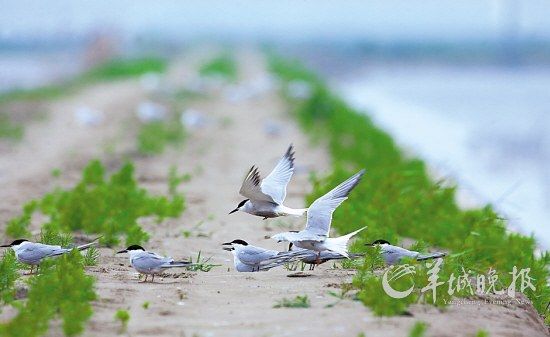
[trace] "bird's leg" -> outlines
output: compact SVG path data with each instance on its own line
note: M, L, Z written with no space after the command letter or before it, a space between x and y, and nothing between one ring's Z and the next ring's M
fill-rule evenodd
M152 278L151 283L154 283L154 280L155 274L152 274Z
M268 217L265 217L261 220L265 220L269 218Z
M316 259L315 264L318 265L321 263L320 258L321 252L319 251Z
M315 264L310 264L309 269L311 272L314 268Z

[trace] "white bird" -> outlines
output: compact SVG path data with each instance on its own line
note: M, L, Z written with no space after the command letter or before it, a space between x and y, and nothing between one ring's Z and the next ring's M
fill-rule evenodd
M314 201L308 210L306 228L298 232L285 232L274 235L271 238L279 242L288 241L292 242L297 247L316 251L318 254L317 262L320 262L320 253L327 250L338 253L346 257L350 257L347 251L347 244L350 238L366 228L366 226L349 234L335 238L329 238L329 235L333 212L348 196L350 192L359 182L365 171L363 169L321 197Z
M244 180L239 193L243 196L247 198L239 203L237 207L228 214L231 214L238 211L242 211L254 215L264 217L264 219L290 215L300 216L306 213L307 209L295 209L287 207L283 205L286 195L286 188L294 172L294 151L292 143L284 155L270 174L262 180L256 166L252 166Z
M131 266L141 274L145 274L145 283L149 274L153 276L151 282L154 282L154 275L160 273L165 269L177 267L188 267L194 265L190 262L186 261L174 261L174 259L170 257L165 257L152 252L147 251L142 247L138 245L132 245L127 248L116 253L117 254L128 252Z
M0 246L1 247L10 247L15 253L16 259L20 262L31 266L31 272L32 274L34 266L38 266L44 258L57 256L65 254L69 252L74 248L78 249L80 251L87 249L97 243L96 238L93 242L75 247L63 247L56 245L49 245L41 243L37 243L31 242L25 239L16 239L12 243Z
M321 251L319 257L317 252L311 250L295 247L292 242L289 245L289 251L298 251L303 252L307 255L299 259L303 262L310 265L309 270L314 270L317 265L333 260L340 260L348 258L352 259L361 258L366 254L360 253L354 253L348 254L348 257L342 255L338 253L329 251Z
M273 250L270 250L248 244L245 240L237 239L231 242L223 243L222 245L224 250L230 251L233 253L235 269L240 272L251 272L267 270L284 264L303 257L308 253L301 252L281 252Z
M365 245L373 247L379 246L381 251L382 258L384 259L385 263L389 265L393 265L399 263L403 258L407 257L421 261L431 259L446 257L446 253L440 252L426 254L422 254L416 251L412 251L401 247L391 245L388 241L381 239L375 241L372 243L368 243Z

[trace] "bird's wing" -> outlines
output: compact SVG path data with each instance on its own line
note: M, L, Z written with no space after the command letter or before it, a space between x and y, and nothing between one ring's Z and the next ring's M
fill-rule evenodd
M362 170L357 173L321 197L314 201L307 211L307 221L305 231L315 234L324 236L328 236L329 234L333 212L347 197L350 192L359 182L366 170Z
M294 152L293 145L291 144L284 155L272 171L261 183L261 189L263 193L268 195L278 204L282 204L286 196L286 188L291 179L294 172Z
M164 264L169 262L169 258L166 258L151 252L144 252L137 255L132 258L131 263L139 268L156 268L160 267Z
M36 260L44 258L50 256L61 255L67 251L59 246L42 244L43 243L32 243L34 244L29 244L24 247L20 254L24 255L26 260Z
M242 262L246 264L257 264L265 260L277 255L278 253L277 251L269 250L253 246L246 246L246 248L239 251L237 254L238 259Z
M267 202L276 203L271 196L266 194L262 191L261 184L261 178L258 169L254 166L252 166L245 178L240 189L239 193L243 196L251 200L256 201L263 201Z

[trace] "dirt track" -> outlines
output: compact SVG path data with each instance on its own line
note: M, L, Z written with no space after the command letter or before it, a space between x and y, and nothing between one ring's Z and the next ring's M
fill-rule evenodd
M133 156L140 181L147 189L157 193L166 193L168 169L173 165L192 174L192 179L181 187L187 199L187 208L181 218L169 220L158 226L148 219L142 221L152 237L146 248L176 258L195 256L199 250L214 263L223 265L207 273L180 273L171 270L171 277L157 278L153 284L138 284L137 275L128 265L127 256L114 256L114 250L103 248L99 265L90 269L90 273L97 277L97 290L100 299L93 305L95 311L84 336L118 336L120 324L113 317L116 309L128 309L131 316L127 336L280 336L300 334L304 336L354 336L363 331L366 335L403 336L418 319L429 323L428 335L439 336L474 335L478 328L486 329L494 336L541 336L546 335L533 312L514 305L507 307L492 305L451 307L444 313L430 307L416 306L411 310L414 317L376 318L359 302L345 300L330 308L324 306L337 301L327 293L336 285L351 280L352 272L323 266L305 278L288 278L289 272L281 268L263 273L238 273L234 271L231 255L221 249L220 243L239 238L263 247L281 249L285 247L263 238L286 223L300 229L305 220L263 220L243 213L227 214L241 199L237 193L243 176L251 164L258 164L263 174L267 174L291 142L295 144L298 169L289 187L288 206L303 207L303 197L309 189L308 175L311 170L324 174L330 168L328 156L323 148L312 146L287 115L282 101L274 91L257 98L232 104L219 95L192 102L190 106L209 115L210 121L205 127L191 132L182 149L170 149L162 155L149 157ZM23 203L30 198L38 197L56 184L69 185L78 180L82 168L91 158L103 158L113 168L134 151L135 133L129 126L137 104L148 96L136 79L121 82L97 85L49 105L47 121L37 122L28 127L23 141L2 155L0 166L1 199L0 216L2 223L18 213ZM83 104L104 111L107 120L99 127L79 127L74 120L73 111ZM243 80L249 80L265 74L261 58L250 51L239 54ZM277 300L305 294L311 299L312 307L307 309L272 309ZM193 56L175 64L168 74L168 83L176 84L192 72ZM266 123L281 125L281 134L277 136L268 135L264 129ZM182 231L190 229L202 221L203 225L188 238L183 238ZM49 173L58 167L64 173L60 181L55 181ZM105 153L106 145L114 146L114 152ZM53 328L50 335L60 335L59 329ZM150 303L148 310L141 307L145 301ZM210 234L197 237L198 232Z

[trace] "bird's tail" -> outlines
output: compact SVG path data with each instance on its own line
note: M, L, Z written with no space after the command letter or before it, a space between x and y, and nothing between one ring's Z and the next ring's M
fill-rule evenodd
M189 267L195 264L191 263L193 262L185 261L173 261L163 266L163 268L184 267Z
M328 250L338 253L349 259L349 255L347 249L347 245L351 237L352 237L361 231L367 228L367 226L364 227L346 235L335 238L328 238L323 242Z
M99 239L102 238L100 237L102 236L98 237L91 242L86 244L75 247L80 251L85 250L97 244Z
M289 208L287 211L288 214L293 216L300 217L306 214L308 210L308 208L294 209Z
M426 254L422 254L418 255L416 259L417 261L421 261L438 258L441 258L447 255L447 254L442 252L438 252L436 253Z

